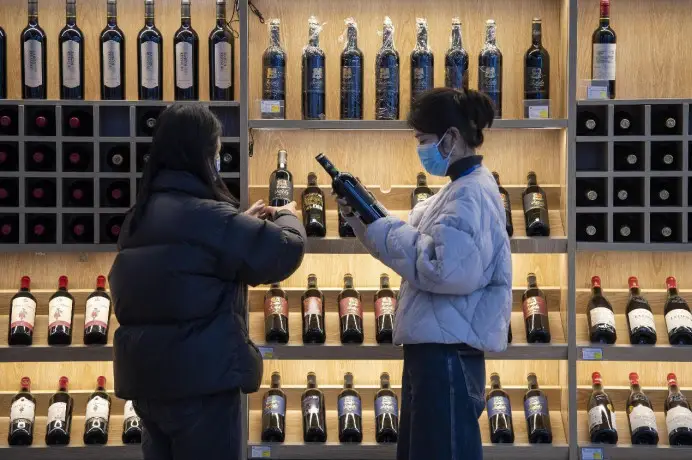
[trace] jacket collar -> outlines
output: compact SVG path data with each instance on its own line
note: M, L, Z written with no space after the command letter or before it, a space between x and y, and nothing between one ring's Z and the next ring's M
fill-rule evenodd
M191 173L186 171L168 170L161 170L153 180L152 188L152 192L178 192L204 199L214 199L213 193L198 177Z
M483 162L483 156L479 155L472 155L463 158L453 163L448 167L447 174L450 178L453 181L470 173L472 169L474 169Z

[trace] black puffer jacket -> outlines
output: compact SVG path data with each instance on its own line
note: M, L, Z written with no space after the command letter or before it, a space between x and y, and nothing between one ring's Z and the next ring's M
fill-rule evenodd
M273 223L242 214L230 204L215 201L203 183L190 173L164 170L156 177L145 213L134 235L129 232L130 215L126 216L119 242L119 250L109 276L115 314L120 324L114 339L114 372L116 396L125 399L173 399L222 392L241 387L246 392L257 391L262 375L262 361L258 351L249 339L245 317L247 310L247 286L281 281L291 275L301 263L306 237L304 229L295 215L280 215Z

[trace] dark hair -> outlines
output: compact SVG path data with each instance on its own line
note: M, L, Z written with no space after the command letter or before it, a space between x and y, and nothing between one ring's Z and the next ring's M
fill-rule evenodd
M157 120L148 160L145 166L129 232L134 233L137 225L144 213L148 201L152 193L152 184L159 172L163 170L185 171L194 175L206 185L216 200L238 205L238 200L231 194L215 169L215 158L218 141L222 133L222 125L216 116L207 108L199 104L175 104L162 111Z
M495 116L492 102L489 97L484 94L474 90L461 91L449 88L436 88L419 96L413 103L408 116L408 122L409 126L423 133L436 134L440 139L451 126L457 128L467 145L472 148L479 147L484 142L483 129L487 127L491 127Z

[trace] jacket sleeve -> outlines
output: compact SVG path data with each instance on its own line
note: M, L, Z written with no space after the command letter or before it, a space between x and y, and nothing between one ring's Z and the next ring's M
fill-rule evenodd
M368 246L374 249L372 254L396 272L417 289L438 294L459 295L468 295L488 284L484 274L485 265L483 260L480 246L492 245L491 236L482 234L478 230L478 226L472 219L478 221L482 212L477 201L463 196L449 201L428 233L422 233L412 226L393 216L380 219L367 226L366 235ZM474 216L469 219L460 216Z

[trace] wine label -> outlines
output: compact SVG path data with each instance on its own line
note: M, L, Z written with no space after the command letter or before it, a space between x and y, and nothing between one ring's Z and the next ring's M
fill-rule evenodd
M108 327L110 308L110 302L107 298L100 296L96 296L87 300L85 314L85 328L93 326L100 326L104 328Z
M48 410L47 423L49 425L54 422L58 421L66 423L67 412L66 411L67 407L67 403L63 402L56 402L49 406Z
M655 323L654 316L651 311L643 308L638 308L633 310L628 313L628 318L630 326L630 331L633 332L640 328L649 328L655 331Z
M36 303L33 299L26 297L18 297L12 301L11 307L10 328L13 328L23 326L30 330L33 330L35 322Z
M493 66L479 66L479 91L490 93L497 93L501 91L501 89L499 86L499 71L497 67Z
M680 308L669 311L665 316L666 323L667 329L669 334L678 329L679 328L687 328L692 329L692 314L690 311L683 309Z
M430 197L431 195L428 193L422 192L416 194L415 199L416 203L419 203L424 201Z
M322 66L316 66L314 67L307 67L305 71L308 72L307 92L314 92L319 93L324 92L325 88L325 80L324 82L325 68Z
M385 66L379 67L377 74L376 91L381 94L387 92L399 92L399 65L393 65L391 66Z
M393 396L381 396L375 399L375 413L376 417L385 414L389 414L394 416L398 416L398 404L397 399Z
M597 43L593 45L592 76L593 80L615 80L616 72L616 44L603 44Z
M95 396L88 401L86 409L85 417L87 421L94 418L101 418L108 421L109 416L110 406L110 402L100 396Z
M361 77L362 73L362 65L353 65L351 66L343 66L341 70L341 91L343 92L352 93L361 91L362 89Z
M302 402L303 415L320 414L320 398L316 395L305 396Z
M62 85L68 88L76 88L81 84L80 61L80 42L72 40L68 40L62 43Z
M433 88L433 80L434 70L432 66L424 66L420 67L416 67L412 68L412 85L413 97L417 96L421 93L429 90Z
M500 193L501 201L502 199L503 206L506 211L511 211L511 203L508 195L504 193Z
M532 396L528 398L524 401L524 406L525 416L527 419L532 416L538 415L542 415L549 416L548 404L546 398L541 395L539 396Z
M528 298L522 303L524 318L526 319L533 315L538 314L548 316L547 305L545 299L539 296L533 296Z
M360 397L355 396L351 395L346 395L338 399L338 416L340 417L344 415L355 415L360 416L362 415L361 406L361 401Z
M141 80L140 85L145 88L152 89L159 87L159 58L160 47L158 43L152 41L148 41L140 44L141 64Z
M305 212L312 210L317 210L322 211L324 208L324 201L322 197L319 193L308 193L303 196L303 208Z
M292 202L293 196L293 186L292 182L287 179L276 179L274 184L270 188L270 200L279 199L284 199Z
M692 411L686 407L680 406L669 409L666 415L666 423L668 430L669 435L674 431L680 428L692 428Z
M59 296L49 301L49 328L60 326L71 327L73 302L69 297Z
M486 405L487 409L488 417L490 418L496 415L503 415L511 417L511 406L510 402L508 398L504 396L495 396L490 398L489 398Z
M285 100L285 66L280 67L266 67L264 73L264 84L263 99Z
M590 431L602 424L604 420L609 420L613 428L616 429L616 420L615 413L611 409L609 403L608 407L602 405L598 405L590 409L588 413L589 421L589 427Z
M394 315L396 310L397 302L395 298L389 297L385 297L375 300L375 310L376 318L385 315Z
M117 88L122 84L121 65L121 43L114 40L109 40L102 44L103 62L103 70L102 68L104 86L110 88Z
M227 89L231 87L233 82L232 73L233 60L231 43L225 42L219 42L214 45L214 77L215 87L222 89Z
M321 298L317 297L307 297L303 302L303 308L304 316L313 315L322 315L323 307Z
M468 87L468 69L464 69L462 66L445 66L445 86L454 89L461 90Z
M39 87L44 84L42 42L35 40L28 40L23 43L24 63L24 68L25 72L24 77L24 85L33 88Z
M657 430L656 417L652 409L643 405L639 405L632 408L629 412L629 420L631 431L633 432L637 429L643 427L649 427Z
M10 413L10 421L11 423L18 420L26 420L32 423L34 422L35 414L35 403L25 397L21 397L12 403Z
M544 91L546 84L545 80L545 76L541 67L526 67L525 74L527 90L533 92L537 92Z
M124 420L127 420L132 418L135 417L139 418L134 408L133 402L131 400L127 400L125 404L124 409Z
M269 414L285 416L286 412L285 406L286 402L284 398L278 395L271 395L264 398L264 414L271 415Z
M542 193L535 192L526 194L523 198L523 203L524 211L527 212L534 209L547 209L545 197Z
M275 296L265 299L265 317L269 317L273 314L276 314L288 317L288 303L286 299L279 296Z
M342 299L339 303L339 308L340 316L354 315L362 318L363 314L362 305L359 299L355 297L348 297Z
M193 62L194 62L193 55L194 52L192 44L188 42L180 42L175 45L176 87L180 89L188 89L192 87L194 83Z
M599 325L603 325L610 326L615 328L615 317L613 311L605 307L596 307L590 311L591 324L592 326Z

